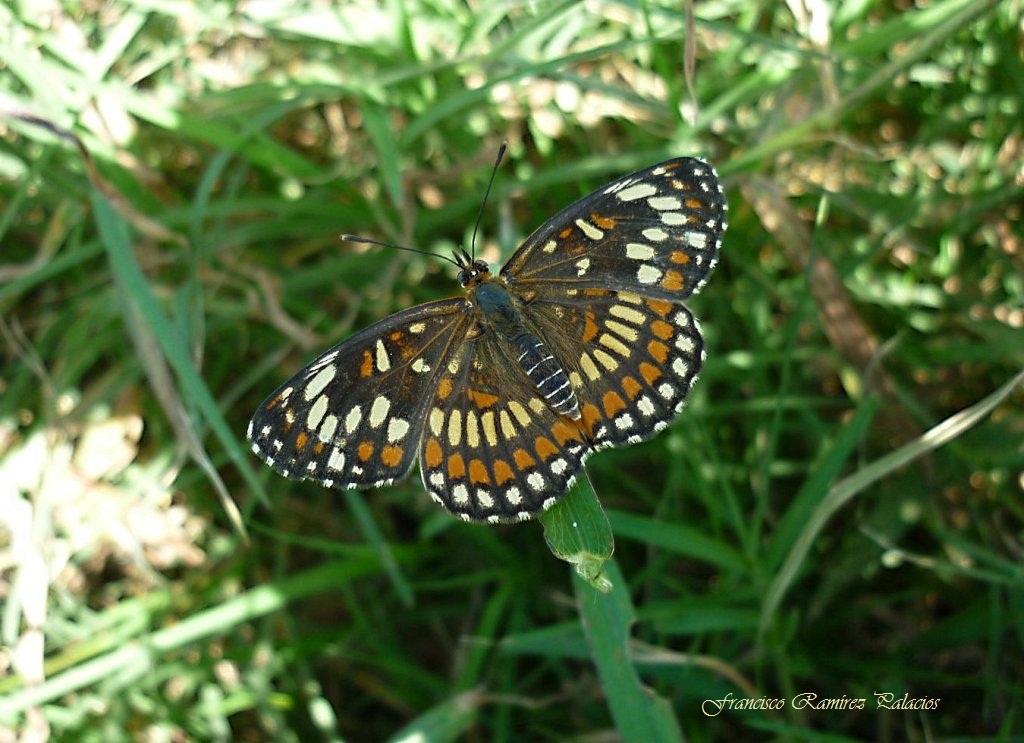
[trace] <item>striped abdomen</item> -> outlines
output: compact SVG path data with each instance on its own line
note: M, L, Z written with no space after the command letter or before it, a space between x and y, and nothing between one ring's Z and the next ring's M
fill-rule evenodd
M515 334L511 340L519 364L530 379L548 405L557 412L574 420L580 419L580 412L577 399L567 375L540 340L526 331Z
M540 339L524 326L516 301L499 280L490 280L475 286L474 297L476 304L492 331L508 341L513 356L546 403L558 413L577 421L581 417L578 401L567 375Z

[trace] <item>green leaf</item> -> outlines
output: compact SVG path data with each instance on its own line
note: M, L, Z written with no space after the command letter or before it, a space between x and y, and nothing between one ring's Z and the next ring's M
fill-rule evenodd
M613 588L603 568L614 552L614 542L610 526L585 469L574 485L562 500L538 517L544 528L545 540L555 556L573 565L577 574L590 585L606 594Z

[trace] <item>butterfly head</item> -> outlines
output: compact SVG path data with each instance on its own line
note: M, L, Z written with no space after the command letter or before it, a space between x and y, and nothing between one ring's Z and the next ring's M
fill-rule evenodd
M487 280L490 276L490 269L487 263L480 259L473 259L465 250L461 250L461 252L454 255L460 268L457 278L460 284L464 288L469 288Z

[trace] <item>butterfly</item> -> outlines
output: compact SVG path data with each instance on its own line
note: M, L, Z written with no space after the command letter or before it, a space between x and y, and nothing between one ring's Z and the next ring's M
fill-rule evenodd
M405 477L418 457L424 487L438 504L466 521L497 523L530 519L553 505L569 490L589 455L601 448L639 443L666 427L681 409L706 355L698 322L682 302L702 288L716 262L726 226L727 204L716 171L702 159L683 157L654 165L619 178L567 207L530 235L497 273L462 249L455 255L464 296L425 303L386 317L322 354L275 391L259 407L247 428L253 451L281 475L343 489L377 488Z

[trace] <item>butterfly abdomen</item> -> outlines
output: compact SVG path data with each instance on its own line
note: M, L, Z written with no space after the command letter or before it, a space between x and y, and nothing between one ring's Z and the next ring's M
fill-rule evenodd
M521 310L516 306L516 301L507 288L497 281L490 281L480 285L475 292L476 303L491 331L507 343L515 360L548 405L559 414L574 420L580 420L580 408L574 391L567 375L542 341L524 323Z

